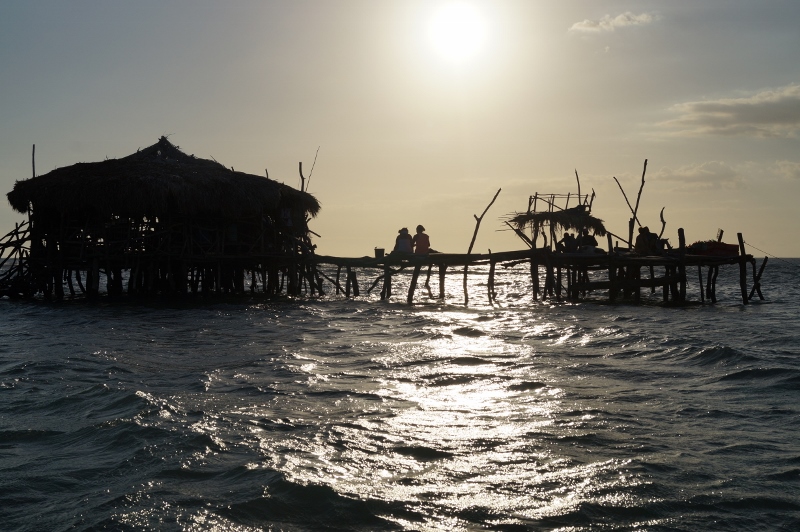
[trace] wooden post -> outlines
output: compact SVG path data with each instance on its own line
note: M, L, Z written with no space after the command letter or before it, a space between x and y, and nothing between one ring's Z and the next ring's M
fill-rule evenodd
M552 299L554 296L554 287L555 279L551 257L550 251L548 250L545 255L545 267L546 271L545 284L545 288L543 294L543 301L547 295Z
M712 302L716 303L717 299L716 298L716 282L719 272L719 266L713 266L713 273L711 285L711 294Z
M447 266L446 264L439 264L439 299L444 302L446 294L445 293L445 278Z
M433 298L430 285L430 280L433 264L429 264L428 266L426 278L425 283L424 285L428 293L428 297L431 299Z
M530 266L530 272L532 281L533 299L534 301L538 300L539 288L540 288L539 281L538 264L532 256Z
M416 265L413 272L412 277L410 284L407 298L407 302L409 305L413 304L413 299L418 280L418 277L421 269L421 265Z
M93 259L90 272L91 272L91 280L86 282L90 285L89 288L89 296L93 298L98 296L99 292L100 271L99 266L99 259Z
M82 282L81 277L80 270L75 270L75 276L78 286L80 290L85 295L87 291L85 287Z
M649 268L650 276L650 278L652 281L655 277L654 267L651 265ZM656 290L656 287L654 283L651 287L651 294L655 294Z
M336 284L336 292L337 296L340 292L341 294L340 280L340 276L342 267L341 265L337 265L336 281L335 286Z
M496 261L490 259L490 265L488 281L487 285L488 291L489 303L492 304L496 296L494 288L494 279L495 275Z
M388 299L391 297L391 293L392 271L388 265L384 265L383 286L381 292L381 300Z
M615 301L617 293L616 278L616 266L614 258L612 236L607 233L608 255L608 277L610 285L609 288L609 301Z
M562 283L562 269L560 263L556 268L556 281L555 285L556 289L556 298L561 301Z
M351 282L353 290L353 295L354 297L358 297L360 295L358 282L357 280L357 276L355 272L351 270L349 274L352 278L352 282Z
M739 262L740 270L740 285L742 296L743 304L748 304L747 278L746 259L746 252L744 243L742 233L737 233L737 237L739 242L740 252Z
M685 262L686 250L684 228L678 228L679 244L679 264L678 268L679 280L679 301L684 302L686 299L686 279Z
M72 271L70 270L66 270L65 273L65 279L67 282L71 297L75 297L75 292L73 283L72 282Z
M705 299L704 295L703 282L702 266L698 264L698 273L699 283L700 293L701 303L704 303Z
M761 277L763 273L769 257L765 257L762 263L757 275L756 276L755 269L755 262L753 262L754 284L750 292L748 299L752 299L754 295L754 292L757 292L761 300L764 300L764 297L761 291L760 282Z
M635 218L631 218L630 220L629 218L629 236L628 240L629 246L629 250L633 250L633 241L634 243L633 235Z

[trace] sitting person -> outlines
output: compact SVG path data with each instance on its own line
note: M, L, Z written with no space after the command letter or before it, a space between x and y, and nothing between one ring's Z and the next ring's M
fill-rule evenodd
M556 244L556 250L561 252L568 253L572 253L577 251L577 239L573 235L569 233L565 233L563 238Z
M404 227L398 231L398 237L397 235L395 246L392 252L395 253L413 253L413 241L412 237L409 233L408 229Z
M652 251L651 246L651 234L648 227L644 226L639 228L637 237L636 237L634 245L634 250L637 254L645 256L650 255Z
M428 235L424 233L425 229L421 224L416 227L416 234L412 237L412 242L414 245L414 254L426 254L430 253L430 240Z
M598 242L593 235L589 235L587 231L583 230L580 235L577 239L577 248L581 251L593 251L598 246Z

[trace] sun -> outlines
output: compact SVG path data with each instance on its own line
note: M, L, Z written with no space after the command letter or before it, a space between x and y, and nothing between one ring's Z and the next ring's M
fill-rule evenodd
M430 23L429 34L434 48L439 55L448 60L456 62L463 62L475 56L484 46L487 30L485 21L480 12L470 5L465 3L451 3L444 6L436 12Z

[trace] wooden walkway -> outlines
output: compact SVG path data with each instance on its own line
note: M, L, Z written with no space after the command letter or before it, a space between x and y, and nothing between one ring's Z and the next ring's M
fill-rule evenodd
M497 300L494 288L495 273L497 264L507 267L523 263L530 263L533 298L580 300L591 292L606 291L611 302L619 299L640 300L642 289L649 288L652 292L661 287L664 302L686 303L687 269L696 267L700 287L700 301L716 302L716 283L720 266L738 265L740 286L743 304L747 304L756 294L763 300L760 282L767 261L766 257L757 271L754 256L746 254L743 238L739 233L739 254L732 256L691 255L687 253L682 230L679 230L679 247L664 255L643 256L612 248L610 236L608 251L591 253L562 253L540 248L485 254L460 254L438 253L428 255L390 254L381 258L353 258L326 256L314 256L317 265L331 265L337 267L335 278L320 273L334 285L335 291L348 297L361 295L356 269L379 272L367 292L381 285L381 299L388 299L393 295L392 278L403 270L413 269L406 300L412 305L422 270L426 269L424 286L428 287L433 268L438 270L439 299L445 300L445 277L449 267L463 267L465 303L469 301L467 286L468 267L488 264L489 270L487 286L490 302ZM748 291L747 264L752 265L752 285ZM704 266L708 270L704 280L703 273ZM642 277L642 270L649 274Z

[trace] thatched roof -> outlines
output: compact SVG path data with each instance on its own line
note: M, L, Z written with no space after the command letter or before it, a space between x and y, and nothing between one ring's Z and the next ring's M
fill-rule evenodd
M265 177L234 171L215 161L197 158L184 153L162 136L156 144L123 158L91 163L80 163L54 170L46 174L17 182L7 196L12 208L26 214L31 203L38 212L47 211L53 213L84 213L93 211L105 216L202 216L215 215L233 219L273 213L281 203L303 210L314 216L320 211L320 203L311 195Z
M565 231L570 230L580 231L585 229L597 236L606 236L606 230L603 221L590 215L584 205L579 206L559 211L547 212L535 212L517 213L508 221L520 229L522 229L527 226L541 231L544 226L548 225L557 227Z

